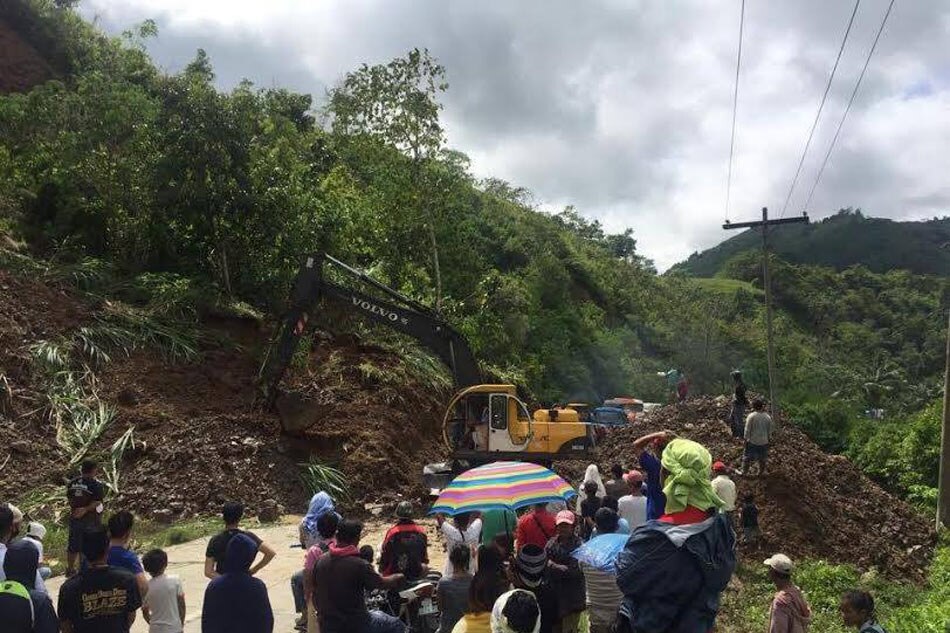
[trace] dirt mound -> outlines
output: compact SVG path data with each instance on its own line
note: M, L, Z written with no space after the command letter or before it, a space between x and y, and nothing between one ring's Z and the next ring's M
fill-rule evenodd
M862 569L874 568L888 575L918 580L923 579L932 554L935 538L931 523L904 502L885 491L866 477L845 458L826 454L803 433L785 420L780 418L780 430L770 449L768 473L763 477L736 477L739 496L752 492L759 508L763 542L755 550L742 549L746 557L759 558L767 552L782 551L793 557L822 558L836 562L851 563ZM714 458L738 468L743 452L743 443L733 438L726 421L730 405L723 399L699 398L682 405L671 405L655 411L633 425L612 431L601 446L601 463L607 465L618 462L628 467L636 463L637 456L629 449L636 437L665 428L701 443L709 449Z
M289 370L283 386L311 419L291 437L282 432L278 416L259 407L257 379L260 348L268 338L255 324L218 318L205 324L206 342L196 363L171 363L151 349L125 357L119 354L97 371L96 390L101 401L117 410L112 424L91 450L91 455L108 455L110 445L131 426L136 444L121 459L118 492L112 506L169 519L217 512L224 499L240 499L254 512L271 499L292 511L302 512L309 495L301 479L301 464L312 456L343 471L349 483L353 505L393 501L399 496L422 497L421 465L443 457L438 433L445 394L412 382L411 374L393 354L346 337L325 337L311 354L306 367ZM95 322L98 304L67 288L0 269L0 483L4 497L25 501L52 496L59 499L59 489L70 474L66 456L57 444L54 424L46 418L44 386L35 372L29 349L39 340L60 340Z
M16 31L13 26L0 18L0 93L19 92L28 90L34 86L46 81L54 76L54 72L42 55L20 35Z

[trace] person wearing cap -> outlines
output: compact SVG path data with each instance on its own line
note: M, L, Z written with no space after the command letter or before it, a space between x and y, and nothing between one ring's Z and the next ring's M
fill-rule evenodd
M792 581L793 563L788 556L778 553L765 560L764 564L769 568L769 578L777 589L770 608L770 624L769 633L806 633L812 617L811 609L803 593Z
M45 526L38 522L30 522L27 527L27 531L23 539L24 542L29 544L37 550L38 554L38 570L42 578L46 580L51 577L52 573L50 568L41 564L44 562L44 551L43 540L47 532Z
M731 525L734 525L734 515L736 507L737 492L735 482L733 482L729 476L729 467L721 461L717 461L713 464L712 471L715 476L711 483L714 491L723 502L722 510L727 516Z
M618 500L618 513L622 519L626 520L631 531L647 521L647 500L642 493L642 486L644 479L644 474L637 470L632 470L623 476L624 481L629 491Z
M8 548L13 546L14 528L17 514L19 511L16 507L9 504L0 504L0 581L5 580L4 563ZM35 575L33 586L27 588L43 592L47 592L45 584L38 570ZM19 513L20 521L22 521L22 513Z
M395 513L397 520L396 524L388 530L382 542L379 568L384 577L399 573L404 575L407 580L412 581L423 578L428 572L428 542L425 528L417 524L413 519L413 507L410 501L402 501L397 505Z
M539 631L546 633L552 633L554 623L557 619L558 608L557 597L553 592L553 588L545 581L545 574L548 564L548 559L544 548L530 543L519 549L513 565L510 570L510 579L512 587L531 593L536 600L540 614Z
M548 542L545 549L547 560L546 580L553 593L557 606L557 612L553 627L554 633L577 633L581 618L586 606L586 583L578 562L571 554L583 544L576 532L576 515L567 509L558 513L556 517L556 534Z
M496 601L492 609L490 620L491 633L540 633L544 630L543 615L534 595L527 591L518 588L501 595Z
M717 511L724 504L711 487L711 455L702 445L690 440L678 438L669 442L661 456L661 480L666 500L664 514L657 520L651 520L634 530L617 559L617 585L625 596L619 613L631 631L708 631L714 628L722 593L736 568L735 535L725 515Z

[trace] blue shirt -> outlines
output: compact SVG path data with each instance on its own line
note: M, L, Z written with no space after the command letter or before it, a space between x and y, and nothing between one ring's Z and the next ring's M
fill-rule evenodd
M111 566L126 570L135 575L143 572L142 566L136 554L124 547L112 545L109 550L107 559L107 563Z
M657 519L665 513L665 495L662 490L661 481L660 483L661 462L649 452L643 451L640 456L640 464L646 475L646 480L647 490L646 495L647 501L646 508L648 521Z

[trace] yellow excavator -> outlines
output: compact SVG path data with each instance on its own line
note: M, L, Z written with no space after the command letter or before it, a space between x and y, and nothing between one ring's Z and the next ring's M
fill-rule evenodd
M546 464L556 459L580 459L589 457L595 443L593 427L580 421L577 411L569 409L540 409L531 414L512 384L485 384L468 342L433 310L393 290L366 274L324 253L314 253L305 257L294 284L289 307L282 319L275 343L265 360L262 377L266 407L279 413L285 430L293 430L283 414L282 400L293 400L293 395L280 392L279 384L291 361L301 338L306 332L312 315L324 302L331 303L413 338L437 356L450 368L457 391L449 403L443 419L443 437L449 456L445 462L427 465L423 472L424 483L431 489L439 489L457 473L476 465L498 460L515 460ZM351 288L336 279L348 279L364 289ZM326 278L327 269L334 271L334 280Z

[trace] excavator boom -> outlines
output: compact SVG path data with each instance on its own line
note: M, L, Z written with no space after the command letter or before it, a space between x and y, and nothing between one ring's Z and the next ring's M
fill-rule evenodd
M278 393L279 384L291 361L312 314L322 300L414 338L423 346L439 357L451 369L456 387L460 388L480 383L480 374L477 363L465 338L429 308L391 289L364 273L322 253L314 253L305 257L294 284L289 308L282 319L276 343L267 358L262 373L267 408L272 408ZM343 275L372 287L386 295L384 299L326 280L324 273L325 267L332 267Z

